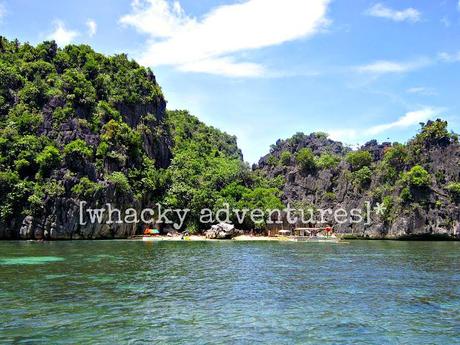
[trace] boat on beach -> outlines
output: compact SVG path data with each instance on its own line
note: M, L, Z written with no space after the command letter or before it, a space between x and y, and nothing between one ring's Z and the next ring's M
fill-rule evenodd
M290 241L301 242L317 242L322 243L320 242L331 243L337 243L341 242L341 240L335 236L326 237L324 236L303 237L300 237L294 236L289 239Z
M295 228L293 233L289 230L279 230L279 237L283 237L290 241L299 242L306 242L323 243L321 242L330 243L337 243L341 241L333 232L332 227L327 227L323 228Z

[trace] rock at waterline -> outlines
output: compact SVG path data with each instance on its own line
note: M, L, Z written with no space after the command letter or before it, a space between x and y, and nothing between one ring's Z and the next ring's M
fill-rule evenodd
M232 238L242 234L242 230L237 230L234 225L225 223L218 223L220 224L214 225L210 229L205 232L205 235L207 239L232 239Z

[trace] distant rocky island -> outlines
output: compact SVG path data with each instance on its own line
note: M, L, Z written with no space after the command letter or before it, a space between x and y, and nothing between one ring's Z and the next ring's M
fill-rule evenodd
M349 209L359 207L365 203L381 203L384 207L384 212L377 219L373 218L370 224L362 223L352 224L348 223L335 225L335 231L366 238L391 238L396 239L413 238L460 238L460 214L458 205L460 194L460 148L457 135L447 131L447 121L438 120L421 124L420 132L406 144L394 143L378 143L374 140L367 143L358 150L353 150L327 138L325 133L316 133L306 135L299 133L286 140L279 140L272 148L270 153L262 158L254 169L262 171L264 176L270 179L282 178L285 182L282 187L282 199L284 203L299 204L312 207L336 209L340 208Z
M297 134L286 140L279 140L258 163L251 167L244 161L235 137L204 124L186 111L168 110L162 91L150 69L141 66L125 55L103 56L86 45L70 45L62 49L52 41L34 45L0 38L0 239L97 239L126 238L143 232L141 224L79 224L79 205L82 200L94 208L110 202L121 209L131 208L140 209L159 203L175 208L188 208L192 213L183 228L192 233L201 233L207 228L199 222L199 210L206 208L214 210L227 203L233 208L283 208L287 203L303 208L357 208L366 202L385 205L383 214L367 223L333 224L335 231L363 238L436 238L459 239L460 161L460 146L457 135L448 131L447 122L439 119L422 124L419 133L405 144L368 142L358 150L352 150L341 143L328 139L327 133ZM265 224L256 224L245 218L240 229L264 232Z

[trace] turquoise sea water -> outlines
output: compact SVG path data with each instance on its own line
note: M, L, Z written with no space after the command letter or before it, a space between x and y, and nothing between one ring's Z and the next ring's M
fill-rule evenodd
M84 241L44 243L18 242L0 242L0 343L11 344L460 344L460 242L434 242L355 241L348 244L315 244L280 242L175 242L148 243L129 241Z

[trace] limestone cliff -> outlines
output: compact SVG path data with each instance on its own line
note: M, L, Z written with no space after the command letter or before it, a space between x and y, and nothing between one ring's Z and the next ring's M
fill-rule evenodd
M344 224L336 224L330 219L336 231L361 237L376 238L420 238L429 237L460 238L460 209L458 203L460 168L460 147L456 135L446 132L447 122L439 120L424 124L419 134L405 145L386 143L379 144L375 141L371 141L355 151L329 139L323 132L309 135L298 134L290 139L278 141L269 154L260 159L259 163L252 168L262 171L269 178L283 177L286 181L283 187L283 201L292 205L336 210L342 207L348 211L354 208L362 208L367 201L373 206L380 202L385 208L383 214L372 217L370 224L348 222ZM298 154L305 148L311 153L311 165L302 165L302 155Z
M79 225L79 201L88 201L88 207L99 207L108 202L121 209L132 207L138 209L158 199L164 188L162 171L170 165L172 137L165 122L166 102L152 72L123 55L109 57L95 52L88 46L69 46L60 50L54 42L45 42L35 47L0 37L0 141L0 188L1 192L0 223L0 238L7 239L19 238L24 239L125 238L139 230L137 225L115 224L109 225Z

